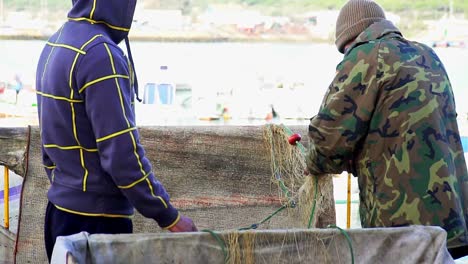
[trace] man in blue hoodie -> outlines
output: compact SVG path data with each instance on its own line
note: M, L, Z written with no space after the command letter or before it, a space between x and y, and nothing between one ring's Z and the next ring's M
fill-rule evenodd
M48 194L49 203L47 208L45 220L45 238L47 254L50 259L56 238L85 231L92 233L132 233L131 219L135 208L144 216L156 220L159 226L174 232L197 231L192 219L181 215L170 203L169 196L161 183L156 180L150 163L140 143L138 131L135 123L134 100L138 88L128 41L128 36L137 0L73 0L73 6L68 15L68 20L48 41L43 50L38 64L36 81L39 121L43 146L43 163L51 184ZM118 45L123 39L126 43L128 59Z

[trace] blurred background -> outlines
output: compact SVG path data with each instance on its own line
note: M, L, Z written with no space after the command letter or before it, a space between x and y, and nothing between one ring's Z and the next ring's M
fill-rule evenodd
M335 68L342 58L333 43L336 17L346 0L139 0L130 34L131 44L143 102L136 104L138 125L260 125L273 122L289 124L308 124L308 119L317 113L322 98L335 73ZM0 0L0 127L12 127L37 125L35 85L35 75L38 58L46 40L66 19L67 11L71 6L71 0ZM468 114L468 76L466 72L468 68L468 0L382 0L377 2L386 10L388 18L396 24L407 38L419 41L433 47L444 63L453 85L459 121L464 142L468 142L467 118ZM338 225L345 226L346 175L334 178ZM14 175L9 189L12 196L12 208L16 211L21 181L20 176ZM356 181L353 177L353 227L360 226L357 211L358 190Z
M130 35L135 63L140 84L140 94L144 96L144 102L137 105L137 116L139 125L224 124L262 124L266 122L304 123L317 112L323 96L342 57L333 44L335 23L339 8L344 4L343 0L139 0ZM34 83L37 60L45 41L62 24L71 5L71 0L0 0L0 115L0 126L11 126L36 124ZM406 37L423 42L434 47L448 69L454 87L460 119L466 121L468 110L462 103L467 96L468 78L464 72L468 65L466 43L468 39L468 2L463 0L415 0L411 1L383 0L378 2L386 9L388 18L398 25Z

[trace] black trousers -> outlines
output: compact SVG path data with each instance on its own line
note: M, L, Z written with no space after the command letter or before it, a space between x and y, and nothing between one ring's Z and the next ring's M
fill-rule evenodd
M133 227L131 219L125 218L96 217L84 216L65 212L56 208L50 201L47 206L45 219L44 234L46 250L49 261L50 262L55 243L58 236L67 236L85 231L91 234L99 233L104 234L132 233Z
M468 255L468 246L461 246L463 247L453 248L448 249L448 250L454 260L455 259L461 258Z

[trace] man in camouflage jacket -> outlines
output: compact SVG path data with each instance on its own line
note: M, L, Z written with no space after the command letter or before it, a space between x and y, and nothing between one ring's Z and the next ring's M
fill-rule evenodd
M339 51L345 54L343 60L337 67L336 75L327 92L318 114L312 118L309 127L310 151L307 157L308 173L317 174L351 172L358 178L360 193L360 219L363 227L393 227L411 225L426 225L439 226L447 230L447 245L454 258L468 254L467 208L468 176L458 128L454 97L449 79L442 63L432 49L422 44L406 40L395 26L385 18L383 10L374 2L367 0L350 0L342 9L337 21L337 44Z

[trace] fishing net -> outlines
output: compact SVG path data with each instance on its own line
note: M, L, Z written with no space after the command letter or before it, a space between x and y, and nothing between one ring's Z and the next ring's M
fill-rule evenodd
M141 141L152 164L157 177L164 185L170 194L173 205L180 209L181 213L192 218L200 230L230 231L234 236L227 240L235 260L239 258L252 260L248 248L254 249L259 237L250 233L251 237L235 238L237 233L253 229L278 229L305 228L306 218L310 217L313 205L315 203L314 221L312 227L333 224L335 220L331 177L322 177L316 178L303 176L304 163L302 151L287 142L289 132L283 126L275 125L262 126L168 127L140 127ZM47 202L46 195L49 184L42 165L40 135L38 127L30 127L27 155L27 170L23 183L16 251L16 263L47 263L43 236L44 214ZM163 232L152 219L143 218L137 211L133 220L135 233L154 233ZM279 187L274 168L278 168L289 196ZM294 131L305 134L306 127L293 127ZM195 244L200 241L194 237L188 244ZM296 206L290 206L293 199ZM236 244L240 246L240 251L236 249Z
M172 195L172 202L184 214L194 219L201 232L185 234L174 234L160 231L155 222L136 213L134 223L135 235L89 235L82 233L58 239L54 252L53 263L352 263L353 259L358 263L453 263L446 249L446 234L443 229L435 227L417 227L374 229L353 229L345 231L335 228L303 229L312 217L312 227L328 222L335 223L330 176L303 177L302 147L285 144L287 137L292 133L283 127L271 125L263 127L156 127L140 129L142 142L153 165L158 177ZM39 131L36 127L31 127L27 155L27 170L23 184L18 234L16 241L16 263L47 263L43 239L43 224L48 184L41 162ZM304 133L299 127L293 131Z
M296 208L294 213L298 216L301 221L300 226L305 228L309 227L325 227L329 225L335 224L335 214L333 192L333 183L331 179L332 175L315 175L303 176L306 169L305 159L306 149L300 142L289 142L289 138L294 135L290 129L283 125L272 124L264 126L263 137L270 154L271 180L278 186L278 190L282 203L291 207Z
M14 249L15 241L15 236L13 233L6 229L2 227L0 227L0 264L12 264L13 262Z

